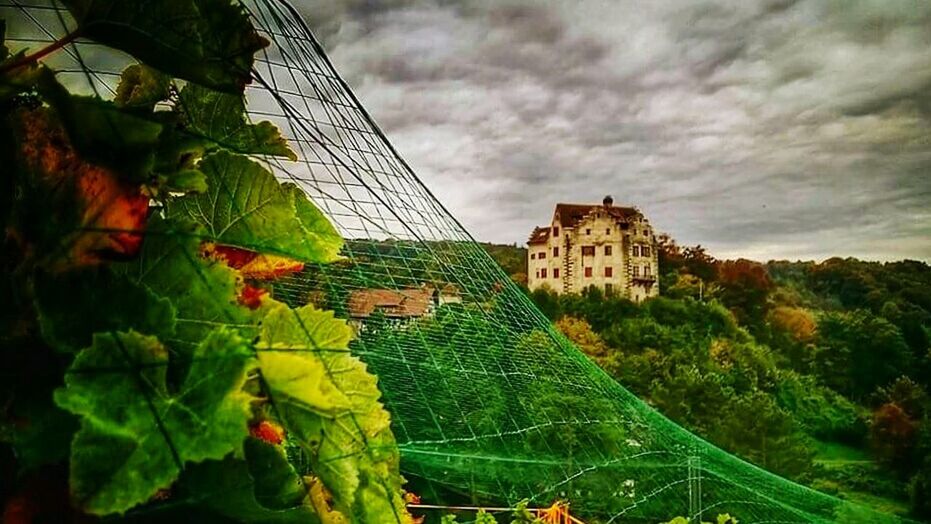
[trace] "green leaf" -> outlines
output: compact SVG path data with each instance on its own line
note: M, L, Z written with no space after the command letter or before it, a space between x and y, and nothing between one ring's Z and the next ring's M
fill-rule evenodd
M165 176L160 186L169 192L190 193L202 193L206 192L208 188L206 176L203 172L195 169L183 169Z
M301 224L301 231L307 243L314 246L323 253L326 262L335 261L343 244L343 239L328 218L311 202L300 188L293 184L287 183L283 185L285 190L291 193L295 204L298 219Z
M145 63L170 75L226 92L241 93L245 85L249 83L254 53L268 45L267 41L258 34L241 6L232 4L229 0L150 0L142 2L131 2L123 0L62 0L76 20L81 35L130 54Z
M207 237L218 243L247 249L263 253L278 254L305 262L316 263L329 262L337 259L343 241L336 230L297 187L291 184L280 184L271 173L261 165L243 156L220 151L204 159L198 168L207 175L208 192L200 195L188 195L173 202L169 210L170 216L192 220L204 226Z
M171 78L156 70L141 64L133 64L124 69L121 75L114 101L116 106L122 108L140 109L151 111L157 103L168 98Z
M278 130L271 122L265 121L255 124L249 124L246 119L243 96L219 92L194 84L188 84L180 92L179 110L189 132L196 134L228 150L245 154L263 154L286 157L292 160L298 159Z
M254 439L246 439L246 460L228 457L221 461L209 461L188 468L180 479L174 491L175 498L181 501L191 500L217 514L222 515L236 522L251 524L305 524L319 521L306 496L299 499L296 485L301 485L300 478L278 450L267 449L269 444L256 443ZM294 495L294 499L287 495L276 501L270 501L266 494L274 490ZM183 511L180 517L185 517L188 511Z
M222 458L239 449L248 433L251 397L242 390L253 361L251 347L234 330L218 327L199 345L177 391L172 391L167 381L168 351L156 338L132 332L99 334L94 337L94 344L80 353L66 375L65 387L56 391L55 400L60 407L82 417L81 427L72 444L70 484L74 496L85 511L99 515L122 512L149 499L160 489L168 487L181 472L184 464Z
M115 265L117 270L135 282L144 285L157 295L170 301L176 312L175 336L169 340L175 350L187 356L196 346L216 325L235 325L245 329L257 321L259 312L253 312L237 303L238 289L240 285L236 271L220 262L203 258L198 254L203 233L192 223L153 217L147 225L147 237L137 261Z
M398 470L398 451L389 427L389 416L380 403L375 378L358 359L350 355L347 348L352 332L345 322L334 318L333 313L308 306L295 310L279 305L270 310L263 321L257 345L260 369L275 408L291 438L296 438L308 455L313 469L333 495L335 510L362 522L403 519L404 512Z
M175 323L175 311L168 299L160 298L144 286L138 285L124 276L117 275L105 267L94 267L85 270L53 274L41 272L35 276L35 303L43 337L51 346L63 351L76 351L91 344L93 334L99 332L134 330L164 338L173 334Z
M51 71L43 68L39 83L41 93L56 110L74 146L85 160L106 166L134 181L142 182L149 176L154 166L155 153L163 127L160 123L153 121L119 108L116 104L93 97L71 95L55 78Z

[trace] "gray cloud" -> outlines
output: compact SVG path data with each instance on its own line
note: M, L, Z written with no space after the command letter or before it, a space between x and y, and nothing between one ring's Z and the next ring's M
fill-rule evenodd
M338 67L414 169L479 240L523 242L533 225L546 222L556 201L597 201L608 192L619 202L640 206L658 227L686 244L703 243L718 255L769 258L818 258L851 255L874 259L931 258L931 4L910 0L707 0L699 3L578 0L551 2L480 0L457 2L445 0L315 0L303 8Z

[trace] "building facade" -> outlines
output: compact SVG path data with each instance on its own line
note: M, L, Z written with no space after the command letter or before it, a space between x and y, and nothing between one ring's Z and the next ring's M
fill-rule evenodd
M659 294L658 276L659 272L656 236L647 219L636 208L615 206L609 195L600 204L557 204L550 225L535 228L528 241L528 285L531 290L547 287L558 293L578 293L591 285L610 295L620 295L637 302Z

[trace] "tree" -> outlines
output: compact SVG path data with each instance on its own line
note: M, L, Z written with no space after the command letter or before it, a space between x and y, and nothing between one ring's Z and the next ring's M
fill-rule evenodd
M564 316L557 321L555 325L557 329L561 332L571 341L584 352L591 357L604 357L608 350L606 344L602 341L600 336L593 331L590 325L584 320L569 316Z
M855 399L861 400L881 386L910 371L913 361L912 355L899 330L891 323L864 310L857 310L849 313L835 312L826 313L819 319L818 328L819 341L811 356L812 368L827 385Z
M911 469L911 454L915 446L918 428L918 423L910 417L905 410L894 402L890 402L882 405L874 412L870 429L870 442L873 449L880 460L900 471L907 471Z

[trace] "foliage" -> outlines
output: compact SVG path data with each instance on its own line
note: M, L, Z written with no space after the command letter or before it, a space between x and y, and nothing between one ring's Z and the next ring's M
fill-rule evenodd
M810 356L812 369L829 386L856 399L863 399L879 387L910 371L914 360L900 332L892 323L867 311L857 310L850 312L826 312L819 321L818 329L820 342Z
M240 6L223 0L132 2L73 0L64 2L79 23L76 33L146 61L124 69L113 101L71 95L48 68L27 63L0 70L1 162L11 168L8 183L15 197L4 201L0 221L9 235L0 246L4 297L0 348L25 379L3 384L0 435L4 454L11 450L21 475L43 475L51 486L62 477L46 465L64 464L76 520L127 513L166 521L182 515L247 522L337 522L385 520L410 522L402 501L397 449L374 377L347 351L352 331L332 314L309 305L287 306L273 292L273 281L306 265L336 262L343 241L321 211L293 184L280 184L268 169L245 154L295 156L271 122L248 123L242 89L250 79L254 53L266 45ZM42 510L55 521L68 502Z
M578 295L559 295L542 288L528 294L557 327L617 380L663 412L718 445L793 476L844 495L862 493L900 499L905 491L904 479L914 476L913 491L920 492L926 484L918 472L930 450L920 444L929 411L927 389L931 384L931 294L931 265L913 261L882 263L837 258L818 263L775 261L762 264L746 260L716 260L702 246L682 247L666 234L659 237L661 297L637 305L590 290ZM863 458L835 460L821 456L822 443L851 446L863 453Z

